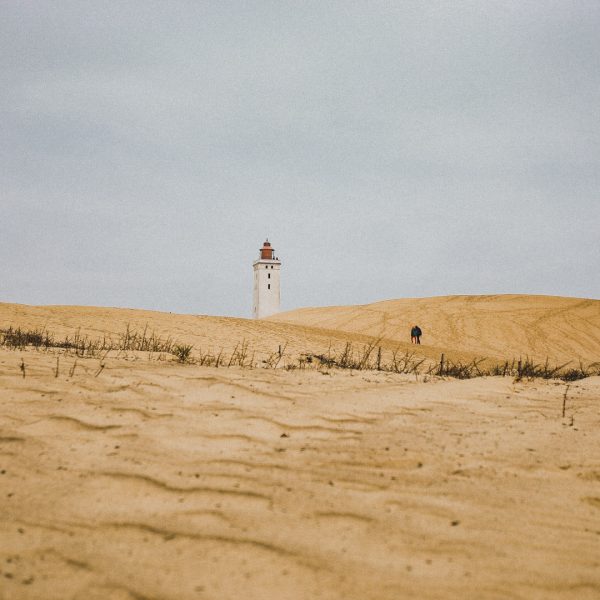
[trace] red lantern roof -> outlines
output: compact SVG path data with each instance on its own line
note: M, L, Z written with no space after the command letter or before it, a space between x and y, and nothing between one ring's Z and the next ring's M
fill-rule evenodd
M270 241L269 243L268 238L264 243L262 248L260 250L260 258L263 260L273 260L274 258L274 250L271 246Z

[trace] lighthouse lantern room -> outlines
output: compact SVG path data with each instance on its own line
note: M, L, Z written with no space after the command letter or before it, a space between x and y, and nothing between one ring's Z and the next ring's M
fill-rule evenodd
M253 311L253 318L264 318L279 312L280 308L280 271L281 263L275 255L275 252L267 238L260 250L259 259L253 262L254 276Z

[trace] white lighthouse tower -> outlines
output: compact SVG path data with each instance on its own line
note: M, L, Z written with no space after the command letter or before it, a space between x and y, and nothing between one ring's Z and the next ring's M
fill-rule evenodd
M253 318L264 318L279 312L280 308L280 271L281 263L278 258L274 256L274 250L267 238L260 250L259 259L253 263L254 275L253 308Z

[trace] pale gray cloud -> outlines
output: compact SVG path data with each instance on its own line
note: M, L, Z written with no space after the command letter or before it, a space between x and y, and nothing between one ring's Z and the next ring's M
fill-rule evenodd
M45 2L0 4L0 301L124 305L199 313L250 315L251 264L265 235L269 235L284 263L282 290L284 307L367 302L385 298L453 293L523 292L600 297L600 269L600 5L596 2L345 2Z

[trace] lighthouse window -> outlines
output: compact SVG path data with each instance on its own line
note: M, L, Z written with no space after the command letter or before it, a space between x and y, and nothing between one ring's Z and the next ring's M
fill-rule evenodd
M269 280L271 278L271 274L269 272L268 277Z
M270 291L271 287L270 284L268 284L268 288Z

